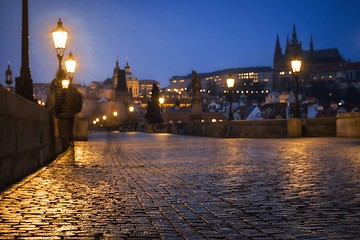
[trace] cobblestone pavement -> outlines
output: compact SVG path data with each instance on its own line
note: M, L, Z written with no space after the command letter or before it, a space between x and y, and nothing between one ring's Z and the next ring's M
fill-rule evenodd
M91 135L89 142L77 142L73 151L68 151L51 164L0 193L0 239L143 239L324 239L360 239L360 139L326 138L282 139L222 139L160 134L130 133L97 133Z

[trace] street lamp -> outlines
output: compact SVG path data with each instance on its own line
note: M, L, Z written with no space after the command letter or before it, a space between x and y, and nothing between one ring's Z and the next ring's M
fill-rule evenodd
M62 67L62 61L64 54L66 46L68 36L68 32L63 26L61 19L59 19L56 27L51 32L58 60L58 71L57 71L54 83L54 106L55 117L58 118L58 124L59 136L63 142L63 146L68 146L72 144L74 139L74 115L81 111L82 105L82 101L81 94L75 89L71 88L72 82L76 67L76 61L73 57L71 52L65 62L67 74Z
M64 90L69 88L70 82L70 80L68 79L63 79L61 83L62 85L62 89L64 89Z
M67 40L68 32L63 26L61 19L59 19L59 20L57 23L57 27L54 29L53 29L51 33L52 35L55 47L55 48L59 62L59 69L61 69L61 64L62 60L66 45Z
M294 92L295 96L295 111L294 118L300 118L300 112L298 96L299 87L298 86L299 82L298 84L299 79L298 81L299 76L298 76L301 69L301 60L297 59L295 59L291 61L291 65L293 74L294 74L295 86Z
M227 80L227 86L229 90L229 100L230 104L229 113L228 119L231 120L235 119L233 118L232 105L233 101L232 94L235 81L234 77L233 79L230 73L229 76Z
M163 122L163 116L161 115L163 115L162 111L163 111L162 107L162 103L163 105L165 101L164 97L160 97L159 99L160 109L160 121Z
M6 79L5 81L8 86L8 90L10 90L10 86L12 83L13 82L12 77L12 72L10 68L10 63L8 63L8 67L6 71Z
M51 33L53 40L58 60L58 70L56 74L54 88L55 86L55 100L54 105L55 115L57 118L60 114L62 108L63 98L62 94L63 96L62 88L65 88L69 86L69 85L65 80L63 84L62 82L65 78L66 80L66 74L62 68L62 60L64 53L66 45L68 35L68 31L64 28L61 19L57 22L57 27L51 31Z
M69 79L70 79L70 84L71 84L73 79L76 68L76 66L77 62L75 58L73 58L72 52L70 52L68 57L65 61L65 64Z

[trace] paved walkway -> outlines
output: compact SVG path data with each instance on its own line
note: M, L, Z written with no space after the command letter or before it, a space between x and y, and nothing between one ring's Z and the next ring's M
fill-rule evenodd
M360 239L360 139L324 138L289 139L220 139L161 134L127 133L99 133L91 135L90 142L77 142L74 150L68 152L49 165L0 194L0 239L80 239L152 239L356 239Z

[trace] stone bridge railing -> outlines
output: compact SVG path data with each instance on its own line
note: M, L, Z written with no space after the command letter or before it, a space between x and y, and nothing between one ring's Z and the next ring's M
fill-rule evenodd
M360 113L349 113L345 114L340 114L335 118L296 119L253 120L251 121L247 120L214 122L192 122L186 123L164 124L155 127L155 132L162 132L200 136L219 137L233 137L256 138L275 138L298 137L360 137Z
M0 189L38 169L53 159L57 153L62 152L61 145L56 144L53 131L53 118L51 113L48 109L4 89L0 86Z

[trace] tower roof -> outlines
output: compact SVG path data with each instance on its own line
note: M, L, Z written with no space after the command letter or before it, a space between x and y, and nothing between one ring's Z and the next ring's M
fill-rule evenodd
M314 51L313 38L311 33L310 42L310 51Z
M298 42L296 30L295 23L293 26L293 30L292 35L291 44L297 44Z
M116 61L116 65L114 69L114 73L115 72L117 71L122 69L120 68L118 60L118 56L117 55Z

